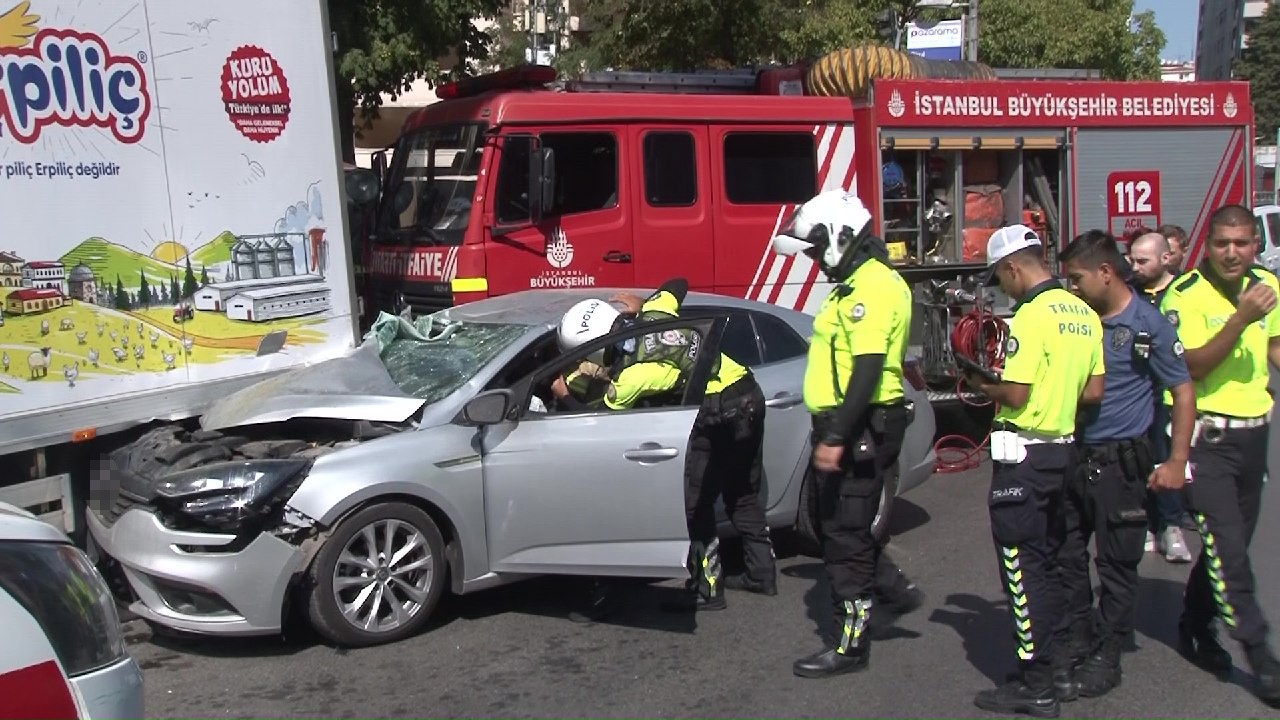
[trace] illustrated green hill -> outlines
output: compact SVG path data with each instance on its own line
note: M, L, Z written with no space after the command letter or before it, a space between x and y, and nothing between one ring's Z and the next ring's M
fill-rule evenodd
M194 250L190 254L191 262L197 273L202 266L209 266L230 262L232 254L231 250L237 241L237 237L229 231L224 231L213 239Z
M149 283L169 282L175 275L180 278L185 269L165 263L99 237L93 237L82 242L60 258L68 274L78 264L87 265L102 281L114 283L118 276L126 287L137 287L139 279L139 270L145 272Z

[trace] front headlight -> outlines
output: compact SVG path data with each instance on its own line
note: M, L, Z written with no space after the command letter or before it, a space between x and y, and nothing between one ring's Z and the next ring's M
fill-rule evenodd
M237 525L245 519L269 514L284 497L286 488L296 487L295 481L301 478L310 464L308 460L272 459L214 464L170 475L156 485L156 503L161 509L178 513L215 527L228 527Z

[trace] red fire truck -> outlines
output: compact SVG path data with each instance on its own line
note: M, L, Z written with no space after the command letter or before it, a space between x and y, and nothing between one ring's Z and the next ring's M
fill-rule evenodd
M695 288L814 311L830 287L810 259L777 257L770 249L771 235L795 207L822 189L845 188L863 197L903 274L921 289L921 301L943 314L931 331L928 311L913 343L925 346L926 368L957 317L942 288L985 267L985 239L1001 224L1024 222L1037 225L1055 248L1087 228L1105 228L1122 237L1135 228L1180 223L1193 237L1187 262L1201 258L1207 216L1217 206L1250 198L1252 115L1248 84L971 79L875 79L863 98L815 96L811 67L678 74L592 73L561 82L551 68L527 65L440 87L441 101L416 111L406 123L389 168L380 157L384 197L369 260L372 307L391 311L401 302L420 312L530 288L652 287L679 273Z

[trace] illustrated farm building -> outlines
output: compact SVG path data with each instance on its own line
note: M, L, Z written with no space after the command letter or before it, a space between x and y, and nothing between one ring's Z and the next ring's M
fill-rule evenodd
M322 312L330 308L330 291L322 275L297 272L299 264L295 258L295 248L288 234L241 236L231 250L231 264L227 282L205 284L193 296L196 311L226 312L228 319L259 322L306 315ZM305 256L301 265L306 268Z

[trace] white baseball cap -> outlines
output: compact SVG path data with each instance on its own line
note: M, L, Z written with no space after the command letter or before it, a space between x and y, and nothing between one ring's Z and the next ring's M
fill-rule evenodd
M997 229L990 237L987 244L987 258L988 268L985 285L990 286L998 283L995 274L995 266L1002 260L1016 252L1027 248L1043 246L1041 240L1036 232L1031 228L1021 224L1014 224Z

